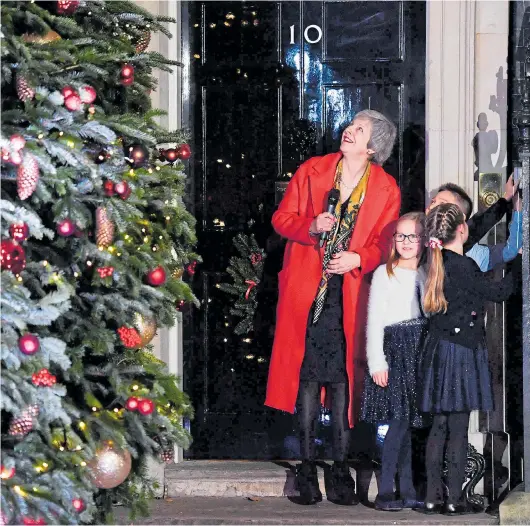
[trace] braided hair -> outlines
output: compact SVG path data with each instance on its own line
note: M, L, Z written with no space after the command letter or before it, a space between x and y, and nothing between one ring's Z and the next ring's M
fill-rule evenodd
M443 291L445 274L442 253L441 251L444 245L451 242L455 239L457 232L457 228L465 222L465 216L461 210L457 205L446 203L435 207L428 215L426 219L426 234L429 238L428 263L428 272L424 302L424 308L425 312L432 313L446 312L448 304Z

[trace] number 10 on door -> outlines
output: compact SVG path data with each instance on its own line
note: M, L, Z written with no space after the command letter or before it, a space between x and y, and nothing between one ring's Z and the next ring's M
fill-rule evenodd
M305 28L304 33L304 38L307 43L313 44L317 43L321 40L322 36L322 32L321 28L317 25L310 25ZM295 44L295 25L290 25L290 44ZM309 35L309 30L313 30L317 32L316 38L311 39Z

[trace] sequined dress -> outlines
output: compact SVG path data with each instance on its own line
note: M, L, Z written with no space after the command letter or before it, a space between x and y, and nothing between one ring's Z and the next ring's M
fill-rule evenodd
M315 381L321 383L347 383L346 362L346 343L343 325L343 304L342 295L343 275L333 275L328 283L328 290L323 310L317 323L312 325L313 312L311 308L308 318L306 334L306 345L304 358L300 373L300 381ZM347 209L348 200L341 206L341 218Z

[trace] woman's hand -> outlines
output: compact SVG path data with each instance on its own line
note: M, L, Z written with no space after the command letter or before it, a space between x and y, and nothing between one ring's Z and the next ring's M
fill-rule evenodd
M310 232L315 235L331 231L336 221L334 216L329 213L325 212L318 215L313 221L310 226Z
M505 190L504 197L507 201L511 201L512 199L515 195L517 191L519 186L520 180L518 180L514 185L513 175L514 174L512 174L507 181L505 185Z
M361 262L360 257L357 253L353 252L344 251L334 255L332 259L329 263L327 267L327 271L331 274L344 274L361 266Z
M372 378L374 382L377 385L381 387L387 387L388 385L388 370L384 371L379 371L372 374Z

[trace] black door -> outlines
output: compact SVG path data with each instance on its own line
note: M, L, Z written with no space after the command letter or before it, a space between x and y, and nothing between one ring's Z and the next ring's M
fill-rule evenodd
M281 266L283 243L273 232L269 223L283 188L301 162L311 156L338 150L341 132L357 112L368 107L383 112L397 124L399 141L385 169L397 178L403 193L403 211L424 208L425 2L341 2L329 1L239 2L186 2L184 49L190 56L189 120L192 131L194 153L190 178L198 221L199 251L204 259L193 278L194 289L201 302L201 308L187 314L185 346L185 388L192 397L197 416L190 426L195 442L187 456L195 458L293 458L297 452L293 416L263 407L272 341L276 299L276 276ZM239 232L252 232L267 253L265 273L259 293L260 305L252 334L237 337L232 331L236 321L229 314L231 298L215 286L230 280L225 270L234 251L231 239ZM326 447L326 418L322 418L321 440Z

